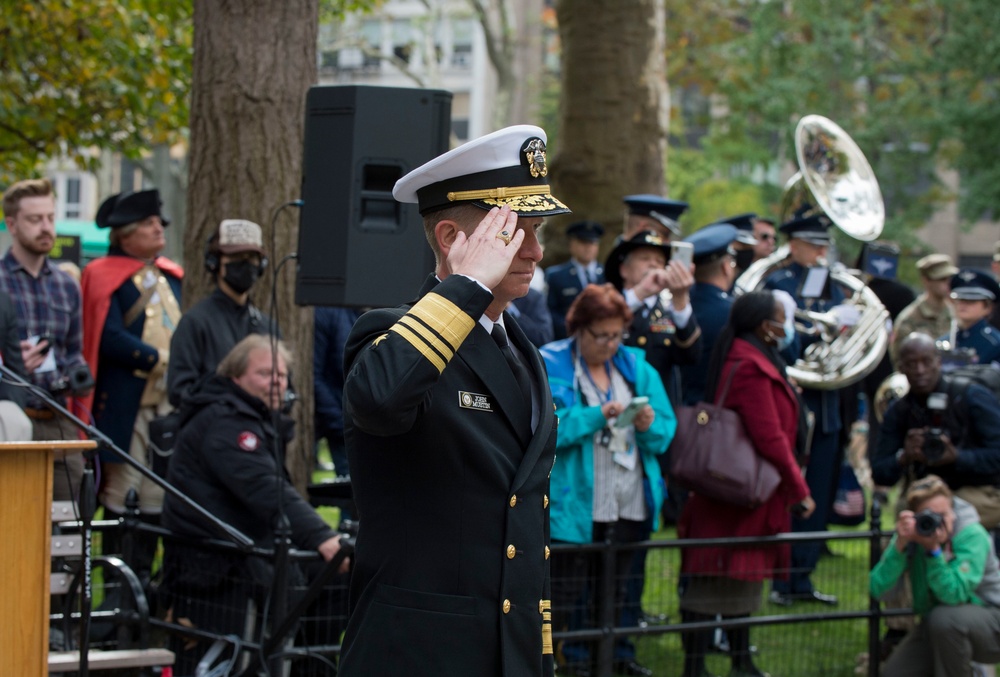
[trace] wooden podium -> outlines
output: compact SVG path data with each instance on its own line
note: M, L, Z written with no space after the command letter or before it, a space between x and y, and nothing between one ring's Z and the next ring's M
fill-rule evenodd
M48 674L47 662L49 647L49 600L53 463L56 458L97 447L94 441L0 442L0 531L5 545L4 572L0 579L0 602L5 610L0 625L0 655L3 659L5 674L31 676Z

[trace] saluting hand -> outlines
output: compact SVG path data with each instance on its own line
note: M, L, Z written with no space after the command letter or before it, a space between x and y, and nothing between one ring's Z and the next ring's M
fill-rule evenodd
M476 280L493 290L504 278L525 237L524 232L517 228L517 214L511 210L509 206L505 205L501 208L494 208L489 211L472 233L468 235L463 231L458 232L448 251L446 258L448 267L453 274L463 274ZM509 237L509 244L505 242Z

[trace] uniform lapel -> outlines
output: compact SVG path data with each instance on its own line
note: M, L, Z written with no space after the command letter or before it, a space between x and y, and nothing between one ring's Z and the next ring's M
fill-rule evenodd
M551 433L555 427L555 410L543 362L539 353L526 337L515 321L508 315L505 319L508 335L523 357L533 376L539 397L539 405L540 409L538 426L529 443L512 485L512 491L517 491L523 483L530 475L546 445Z
M478 321L476 326L463 343L458 355L479 376L495 399L497 410L510 422L517 434L522 447L526 446L530 437L530 410L521 400L520 389L498 346ZM506 322L514 323L508 318ZM521 345L515 344L520 350Z

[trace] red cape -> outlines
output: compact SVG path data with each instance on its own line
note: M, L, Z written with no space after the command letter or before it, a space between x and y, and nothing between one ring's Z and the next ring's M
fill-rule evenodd
M84 268L81 279L81 287L83 306L83 356L89 367L96 384L98 373L99 347L112 296L117 289L145 265L144 261L127 256L111 255L94 260ZM179 279L183 279L183 270L179 265L164 257L158 256L153 263L160 269L173 275ZM93 392L85 398L79 398L85 412L92 412Z

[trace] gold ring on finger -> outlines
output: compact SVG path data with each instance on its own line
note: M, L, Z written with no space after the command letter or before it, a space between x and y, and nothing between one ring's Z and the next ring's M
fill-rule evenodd
M507 231L505 230L497 233L496 237L504 242L505 246L509 245L512 240L512 235Z

